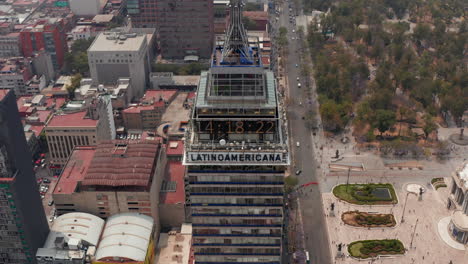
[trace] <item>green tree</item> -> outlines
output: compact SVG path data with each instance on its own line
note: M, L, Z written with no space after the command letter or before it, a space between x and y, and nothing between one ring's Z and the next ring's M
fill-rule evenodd
M72 100L74 97L74 91L78 88L80 87L80 83L82 79L82 76L79 72L71 77L71 85L67 87L67 90L69 94L69 96Z
M430 134L437 129L437 125L434 121L432 117L429 115L425 115L424 117L424 121L425 123L423 127L424 135L425 133L425 139L427 140Z
M244 16L242 19L242 22L244 26L247 30L252 30L256 29L257 25L255 21L248 17Z
M286 193L290 193L297 185L299 181L298 181L297 177L291 176L291 175L285 178L285 186L284 184L285 191Z
M376 111L374 124L373 125L378 129L381 134L388 130L394 125L396 121L396 117L394 112L390 110L386 110L380 109Z

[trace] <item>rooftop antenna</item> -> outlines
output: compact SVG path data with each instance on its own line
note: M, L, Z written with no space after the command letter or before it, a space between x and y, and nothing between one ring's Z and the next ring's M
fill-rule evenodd
M246 32L244 26L242 22L242 10L244 5L242 0L230 0L229 7L230 5L230 23L227 31L226 32L224 45L222 55L222 64L234 64L239 62L242 64L253 64L253 57L249 48L248 40Z

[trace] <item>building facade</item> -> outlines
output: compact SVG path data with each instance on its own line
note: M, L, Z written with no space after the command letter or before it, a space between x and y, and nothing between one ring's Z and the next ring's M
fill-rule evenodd
M32 57L37 52L44 50L51 56L53 67L55 71L59 70L63 67L65 54L68 50L68 47L66 39L66 26L64 20L61 19L52 24L45 20L34 23L23 28L20 33L20 42L23 56L28 57Z
M104 85L116 85L120 78L129 78L131 83L131 89L127 91L128 98L131 99L135 98L138 99L142 97L147 86L150 68L150 59L147 38L147 34L143 33L104 32L98 35L88 50L88 58L91 77L95 85L103 84Z
M51 158L51 163L55 165L62 166L66 163L75 146L96 146L98 142L115 138L115 127L112 127L113 123L113 119L112 112L107 111L110 105L109 103L104 106L97 109L101 111L99 115L93 116L92 111L84 111L62 115L58 114L52 117L45 129L46 136Z
M27 84L32 77L31 69L28 65L29 61L16 58L15 59L0 61L0 89L10 89L14 90L16 95L20 96L27 95L31 95L28 91Z
M36 263L35 256L36 250L41 247L45 240L49 231L47 220L44 212L31 162L32 158L27 146L20 118L17 107L16 99L13 91L0 90L0 213L0 220L1 224L0 237L0 263L11 264L23 264Z
M58 215L70 212L84 212L93 214L103 218L107 218L118 213L129 212L145 214L154 218L157 227L159 228L158 206L159 202L159 192L166 164L165 148L158 139L153 140L129 141L106 141L95 147L76 147L70 157L53 192L53 197Z
M68 3L69 1L70 8L73 13L74 14L78 16L94 16L98 14L102 11L101 1L99 0L69 0Z
M215 50L210 70L202 73L192 116L191 125L186 138L183 164L187 166L186 191L188 218L193 227L193 242L196 264L225 263L266 263L281 264L284 205L284 183L285 171L290 162L285 128L282 122L283 113L278 101L275 78L272 72L264 69L258 54L259 48L258 43L249 42L242 24L242 5L240 0L230 2L231 25L224 39Z
M15 32L4 35L0 35L0 57L4 58L7 57L14 57L21 56L20 43L20 37L19 39L20 34L18 32Z
M198 56L201 58L209 58L212 51L214 37L213 16L213 0L183 0L175 2L171 0L127 0L127 10L132 19L132 22L135 27L148 27L157 29L159 45L161 53L164 58L175 59L183 59L187 56L192 55Z
M449 225L449 232L454 239L459 242L463 244L468 245L468 161L452 175L452 180L451 189L448 200L448 207L454 210L451 217L451 221Z

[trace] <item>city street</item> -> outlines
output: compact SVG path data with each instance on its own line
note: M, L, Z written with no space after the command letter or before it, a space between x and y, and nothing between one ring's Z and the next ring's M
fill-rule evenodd
M322 197L317 183L319 178L317 174L317 165L314 156L312 133L311 129L306 127L306 123L304 119L307 112L312 109L314 102L312 98L308 98L307 87L308 82L300 75L302 62L301 45L301 41L297 39L296 27L291 21L289 16L295 9L291 13L289 10L288 2L284 2L280 8L280 12L279 25L276 25L276 30L282 26L287 28L288 32L288 39L287 54L284 62L286 82L285 101L288 119L290 134L291 152L293 160L291 170L291 174L298 174L299 184L315 183L301 189L299 197L300 208L300 212L303 224L303 241L305 244L305 250L309 252L310 263L316 264L326 264L331 263L331 259L328 235L322 201ZM297 84L301 82L301 87Z

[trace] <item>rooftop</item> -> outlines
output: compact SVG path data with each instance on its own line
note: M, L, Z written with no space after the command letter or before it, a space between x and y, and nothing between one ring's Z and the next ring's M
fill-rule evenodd
M171 264L190 264L192 259L191 240L192 235L191 230L191 224L183 224L181 232L172 231L168 233L161 233L160 237L156 251L156 263ZM189 226L188 228L185 226Z
M47 127L96 127L98 122L98 120L94 120L86 117L87 112L85 111L81 111L81 112L66 114L57 114L53 116L49 123Z
M185 166L179 161L168 161L166 174L165 181L175 185L175 188L171 190L165 190L163 193L162 191L160 196L162 204L183 204L185 200L184 182L185 170Z
M137 213L124 213L115 215L108 218L98 247L96 253L96 260L99 261L108 258L121 258L133 261L144 261L146 256L148 246L150 242L153 228L153 219L152 217Z
M156 164L156 160L159 148L158 142L149 140L141 141L126 141L114 140L100 143L97 147L94 156L90 165L84 176L82 183L83 186L90 185L110 186L114 187L119 186L148 186L152 178L153 169Z
M63 170L59 179L54 189L53 194L69 194L73 193L76 189L78 182L82 181L89 167L97 147L83 146L77 146L73 151Z
M86 242L86 244L94 246L98 244L99 238L104 226L104 220L98 217L91 214L78 212L72 212L74 213L69 213L59 216L54 222L51 229L44 246L46 248L55 248L55 241L57 237L64 237L66 243L71 239L78 239Z
M168 147L166 150L166 154L169 156L182 156L184 152L184 142L181 140L177 140L179 141L169 141Z
M99 23L107 23L111 22L114 17L114 15L110 14L100 14L96 15L93 19L94 22Z
M88 52L107 51L107 52L112 51L138 51L142 45L146 43L146 34L142 34L132 33L127 34L112 32L103 32L98 35L88 50Z
M152 98L156 101L160 100L161 99L167 102L171 100L177 94L177 90L147 90L142 99L143 100Z

